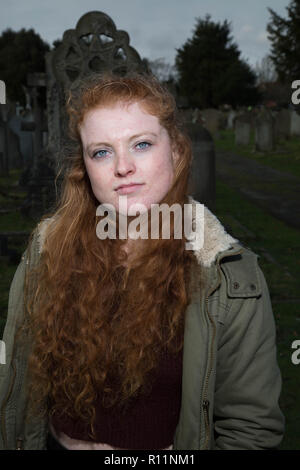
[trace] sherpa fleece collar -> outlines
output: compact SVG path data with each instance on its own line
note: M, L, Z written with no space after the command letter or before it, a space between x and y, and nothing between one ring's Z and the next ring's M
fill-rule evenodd
M189 197L189 202L193 204L193 209L192 226L194 231L196 226L200 227L204 222L204 236L203 243L201 248L193 248L195 256L200 264L208 268L213 263L220 252L228 250L233 244L239 242L239 241L226 232L222 224L212 212L204 205L203 217L196 222L197 211L196 210L196 204L201 204L190 196ZM41 221L38 225L38 242L39 246L38 249L40 254L42 252L47 228L53 220L53 216L52 218L47 218Z

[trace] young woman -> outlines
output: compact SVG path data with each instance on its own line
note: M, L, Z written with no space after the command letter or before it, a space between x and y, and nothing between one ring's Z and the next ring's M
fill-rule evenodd
M154 78L136 75L121 78L110 75L95 76L86 80L71 93L67 103L71 137L75 146L66 168L61 196L54 211L45 215L35 229L11 285L7 322L3 338L6 348L6 363L0 365L1 449L276 449L282 440L284 421L278 402L281 386L281 378L276 359L275 328L268 288L255 254L226 232L220 222L211 212L188 195L188 181L191 159L191 146L180 127L174 99ZM170 237L163 236L165 214L158 223L159 237L151 237L151 229L158 228L151 211L153 205L170 208L175 203L181 210L181 222L185 224L184 207L192 207L193 235L188 230L178 237L174 216L170 222ZM145 237L113 236L123 224L127 230L136 219L134 211L139 204ZM105 235L104 225L111 226Z

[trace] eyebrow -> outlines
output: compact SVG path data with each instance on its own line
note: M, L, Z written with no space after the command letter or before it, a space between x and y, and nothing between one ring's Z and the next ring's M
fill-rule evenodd
M135 140L137 138L148 135L151 135L157 138L158 134L151 132L146 131L138 134L136 134L130 137L129 141ZM90 148L101 146L106 146L110 147L112 145L106 142L95 142L97 143L92 143L87 146L85 150L89 152L92 149Z

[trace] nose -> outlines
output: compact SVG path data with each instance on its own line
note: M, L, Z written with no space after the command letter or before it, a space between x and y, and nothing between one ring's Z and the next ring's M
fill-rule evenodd
M114 168L115 176L126 176L129 174L133 174L136 170L135 163L133 157L129 154L131 153L122 150L122 151L118 152L115 159L115 166Z

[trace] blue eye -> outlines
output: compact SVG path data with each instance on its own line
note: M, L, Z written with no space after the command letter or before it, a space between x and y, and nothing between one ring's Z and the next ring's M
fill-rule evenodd
M102 149L102 150L97 151L93 154L93 158L97 158L98 155L100 159L101 158L102 158L106 156L107 154L107 150Z
M146 141L142 142L141 142L137 144L137 147L142 150L147 148L151 146L151 145L153 145L148 142L144 142Z

